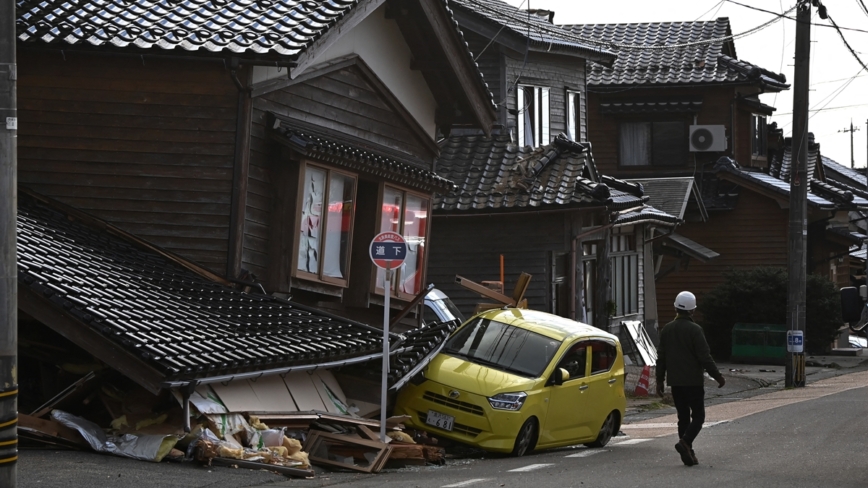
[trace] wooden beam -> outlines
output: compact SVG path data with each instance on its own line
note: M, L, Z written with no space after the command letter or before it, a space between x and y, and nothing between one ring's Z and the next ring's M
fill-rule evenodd
M461 92L465 93L472 112L486 135L490 135L491 126L496 123L497 119L494 107L491 106L490 93L483 85L479 77L479 69L470 57L465 45L453 23L453 19L448 16L443 4L440 0L421 0L419 3L423 12L429 21L435 32L435 37L448 59L453 60L455 73Z
M25 312L88 352L151 392L157 394L161 389L160 384L166 377L154 369L135 355L101 334L93 330L90 326L79 321L47 299L25 286L20 286L18 290L18 307Z
M513 306L516 302L512 298L497 292L466 278L456 275L455 281L460 285L483 296L497 301L505 305Z
M248 66L242 66L237 73L242 85L239 90L237 112L236 141L232 193L232 203L230 213L230 223L226 273L229 278L239 278L241 273L242 256L244 244L244 236L249 180L251 128L252 124L252 100L250 92L250 88L252 81L252 68Z

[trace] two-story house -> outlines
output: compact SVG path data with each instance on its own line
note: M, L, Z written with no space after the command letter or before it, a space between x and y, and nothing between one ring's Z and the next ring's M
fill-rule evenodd
M63 234L37 225L26 254L32 263L52 263L21 275L20 287L36 291L21 295L22 318L36 318L87 350L100 335L105 336L97 357L119 370L134 355L143 368L173 367L182 380L242 371L278 371L282 366L372 354L359 332L382 324L384 296L390 293L397 308L424 289L432 196L453 186L433 171L439 151L435 137L456 127L475 127L486 134L497 119L493 99L444 0L276 1L102 2L24 1L18 2L18 180L21 187L68 207L68 213L136 242L212 283L203 285L187 275L155 283L125 265L123 257L80 256L101 251L101 246L65 246ZM374 235L385 230L399 232L411 243L410 254L389 290L367 254ZM212 348L173 346L215 329L218 336L251 337L284 321L289 328L278 334L291 343L294 332L307 338L308 346L269 349L259 341L216 341ZM157 320L170 304L194 315L188 320ZM287 305L271 295L290 298L299 316L283 315ZM143 266L157 273L165 261L145 259ZM152 390L161 386L157 372L144 382ZM91 261L106 265L89 267L76 279L76 269ZM109 288L103 298L89 287ZM208 298L196 291L220 288ZM349 323L346 333L331 334ZM75 286L57 285L71 279Z
M489 137L457 129L442 141L436 172L458 184L454 191L437 193L433 215L433 230L440 236L431 245L430 276L465 312L472 311L481 297L453 283L455 273L475 281L500 281L508 293L522 271L534 276L526 293L529 307L584 321L617 334L622 321L642 320L653 280L648 277L651 245L645 241L652 227L671 230L680 220L645 205L648 199L639 186L598 174L587 138L586 66L592 61L610 67L615 60L612 53L553 24L552 11L523 11L498 0L457 0L452 3L457 20L497 101L500 130Z
M759 101L759 94L777 92L789 88L784 77L737 58L728 18L720 18L711 21L575 25L562 26L583 39L594 39L619 55L612 67L593 63L588 69L589 119L589 139L593 142L599 171L642 183L653 205L673 205L682 209L685 222L675 234L655 237L655 274L657 278L657 312L661 321L669 320L675 295L684 288L700 294L712 288L719 282L722 271L733 266L745 266L746 248L752 240L742 238L740 232L752 234L754 224L745 222L723 231L720 222L702 197L704 177L719 158L727 156L743 167L764 168L768 166L766 118L775 109ZM721 229L724 236L713 235L713 229Z

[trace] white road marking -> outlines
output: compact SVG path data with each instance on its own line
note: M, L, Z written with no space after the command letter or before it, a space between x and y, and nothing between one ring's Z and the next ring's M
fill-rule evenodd
M586 449L576 453L564 457L571 458L581 458L586 457L606 451L602 449Z
M651 440L652 439L643 438L645 439L628 439L623 441L612 443L613 446L632 445L637 444Z
M444 485L440 488L455 488L468 486L480 482L487 481L490 479L471 479L464 481L448 485Z
M510 472L525 472L534 470L553 465L552 463L545 463L543 464L534 464L514 469L508 471Z
M649 429L672 428L677 428L677 422L673 422L669 423L653 423L631 424L623 424L621 428L632 429ZM706 422L703 424L703 428L709 427L724 423L729 422L729 420L718 421Z

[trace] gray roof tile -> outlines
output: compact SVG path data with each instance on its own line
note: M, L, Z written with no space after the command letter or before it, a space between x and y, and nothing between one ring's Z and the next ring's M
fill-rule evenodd
M570 31L554 24L533 13L515 7L500 0L451 0L451 4L456 8L464 10L486 21L494 24L515 35L527 40L534 46L548 50L562 50L595 55L609 61L615 58L613 52L599 45L583 41Z
M171 380L204 378L285 367L321 364L341 359L362 358L382 351L382 333L371 327L267 295L244 292L207 279L161 254L107 231L104 223L92 226L64 209L41 202L26 192L20 192L18 202L17 233L17 285L33 292L77 321L83 331L88 328L112 341L128 354L140 359ZM115 361L124 362L122 355L115 355Z
M594 86L651 84L688 84L725 82L759 84L768 90L777 91L789 88L783 75L773 73L745 61L736 59L732 40L721 40L732 33L728 17L709 21L613 24L566 25L562 26L585 39L592 39L605 45L618 56L613 66L608 67L593 63L589 65L588 84ZM708 43L657 49L632 49L624 46L638 45L651 47L697 43L704 41L714 41Z

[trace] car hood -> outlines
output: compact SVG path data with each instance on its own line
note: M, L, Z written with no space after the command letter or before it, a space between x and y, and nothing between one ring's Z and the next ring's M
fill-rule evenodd
M425 371L425 378L449 387L484 396L491 396L495 394L531 390L539 378L527 378L493 368L441 353L432 360Z

